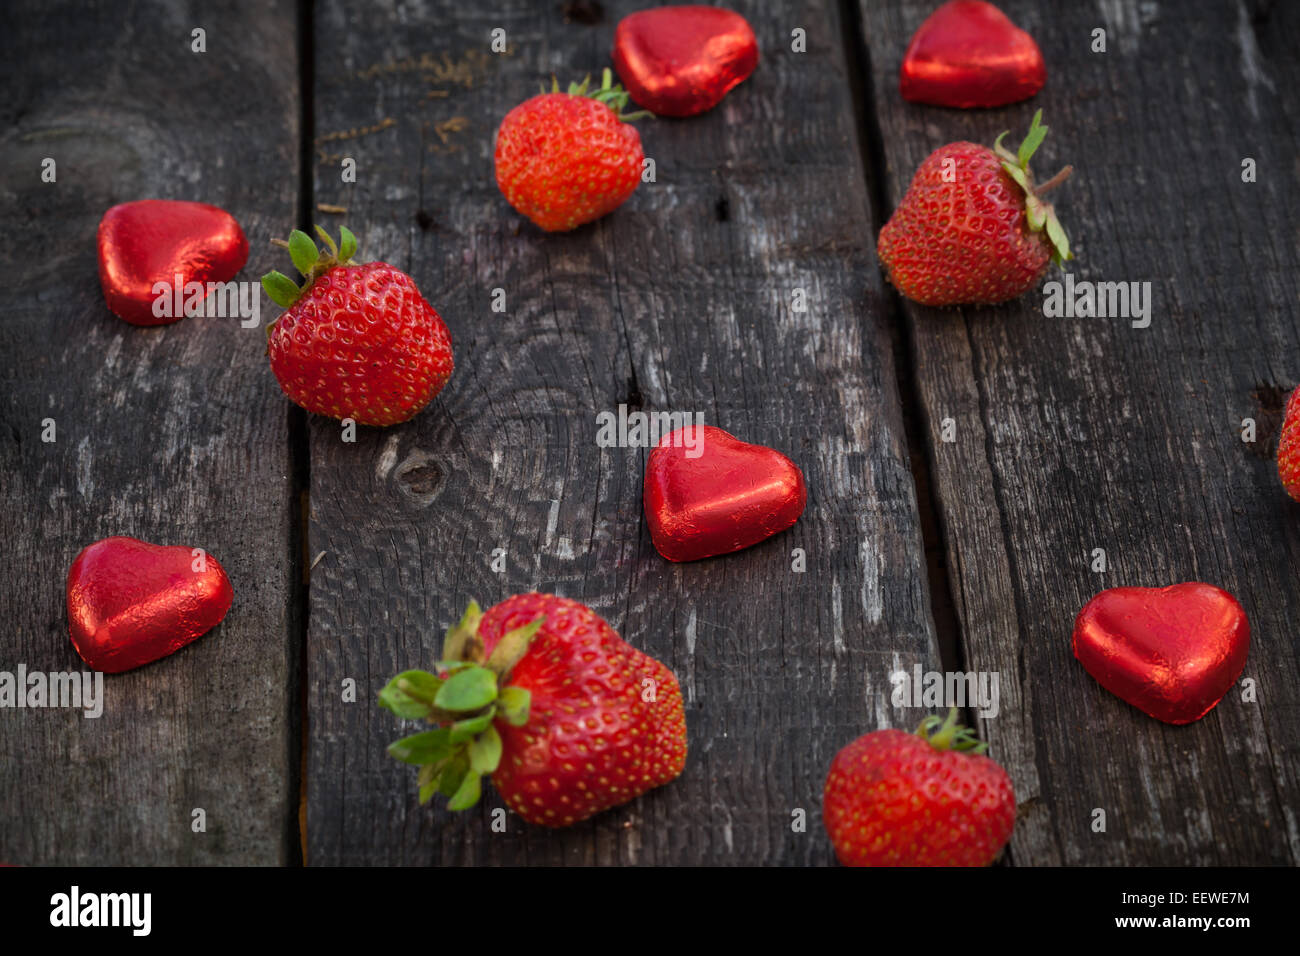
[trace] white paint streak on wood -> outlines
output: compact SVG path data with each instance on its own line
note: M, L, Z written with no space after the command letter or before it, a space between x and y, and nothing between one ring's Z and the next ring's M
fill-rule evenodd
M1135 0L1099 0L1099 8L1107 36L1108 51L1115 45L1125 56L1138 52L1141 31L1142 15Z
M1235 39L1241 54L1241 73L1247 84L1246 104L1252 116L1258 120L1260 116L1257 90L1262 86L1271 91L1275 91L1274 83L1264 70L1261 54L1245 3L1239 3Z
M831 591L833 627L832 632L834 649L837 656L845 652L842 597L842 587L837 577L833 577Z
M687 702L693 702L695 698L695 652L697 636L697 612L693 606L689 613L684 633L689 661L686 671L684 692Z
M880 583L880 576L882 557L872 549L871 538L864 538L861 543L860 554L863 572L862 599L863 610L869 623L876 624L881 621L883 614L883 596Z
M396 462L400 438L397 433L389 436L381 452L376 461L375 470L376 481L384 481L391 472Z
M89 436L82 438L77 447L77 467L76 476L78 491L84 499L88 500L93 496L94 488L94 483L92 475L93 455L91 450Z

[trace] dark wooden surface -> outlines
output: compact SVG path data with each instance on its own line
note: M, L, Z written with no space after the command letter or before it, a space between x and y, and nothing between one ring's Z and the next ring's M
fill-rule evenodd
M578 863L822 864L834 860L820 821L821 784L833 752L867 729L914 725L920 712L890 706L888 673L911 664L998 672L1002 712L979 728L1015 781L1020 817L1006 861L1016 864L1298 863L1297 579L1300 509L1283 496L1270 458L1281 392L1297 379L1297 62L1300 10L1285 4L1002 4L1044 47L1050 83L1031 103L971 113L905 104L897 96L897 65L931 2L739 3L763 49L757 73L705 117L639 123L658 174L613 215L571 234L546 236L507 207L492 179L492 138L500 118L554 72L563 79L604 68L617 19L643 3L374 4L361 12L331 0L304 17L290 5L136 6L127 14L24 3L3 42L5 206L26 239L0 250L9 280L0 289L0 572L0 669L74 670L61 582L75 551L108 533L206 545L231 571L237 604L218 630L165 662L107 680L105 715L0 710L0 860L21 863L179 862L353 864ZM433 663L444 630L472 596L485 604L533 587L587 601L631 642L674 668L686 693L690 756L679 781L567 831L490 826L496 795L465 815L417 805L413 772L383 752L408 726L373 705L375 693L396 670ZM202 199L230 208L250 235L249 279L285 262L266 242L305 216L358 233L363 254L407 269L451 327L458 366L445 392L412 423L343 440L338 423L294 411L270 377L258 332L210 319L136 330L107 314L94 269L94 224L111 203L148 196ZM873 238L923 157L944 142L1022 132L1040 105L1052 130L1037 167L1077 166L1058 203L1085 279L1153 282L1154 321L1044 318L1039 292L997 309L937 310L908 306L880 279ZM705 422L790 453L809 479L809 509L792 531L736 556L671 566L651 547L640 508L644 450L598 448L596 414L619 406L705 414ZM1256 704L1235 693L1191 727L1158 725L1100 689L1069 654L1073 614L1100 588L1198 578L1232 590L1251 614ZM59 183L40 183L40 159L59 158ZM194 26L208 30L208 54L188 52ZM301 96L296 36L314 82ZM189 832L192 808L207 809L208 834ZM42 418L57 419L58 443L39 443ZM1096 26L1108 29L1108 53L1088 52ZM1260 422L1256 446L1239 440L1246 416ZM1092 549L1106 549L1110 570L1089 571ZM1258 182L1240 182L1244 157L1258 161ZM489 31L500 27L510 50L492 54ZM791 571L791 549L807 550L807 572ZM793 29L807 31L807 53L790 52ZM356 184L340 180L343 158L357 160ZM956 421L956 442L937 440L946 417ZM1094 809L1107 810L1106 833L1090 829Z
M904 104L895 79L906 40L929 12L929 2L862 3L862 26L871 52L873 106L885 163L882 187L892 208L926 154L949 140L988 142L1009 127L1019 139L1040 106L1051 130L1035 164L1046 176L1068 161L1077 169L1056 200L1078 259L1066 266L1079 280L1150 280L1154 305L1149 329L1109 318L1045 319L1039 292L999 308L943 310L904 306L931 453L967 667L1001 673L1005 712L984 725L992 750L1013 775L1020 812L1010 857L1025 864L1235 864L1300 862L1300 832L1296 817L1300 756L1296 621L1300 619L1300 508L1281 492L1273 461L1279 392L1300 377L1297 106L1289 93L1300 80L1300 7L1196 3L1196 14L1135 4L1002 4L1007 13L1039 41L1049 66L1048 85L1033 101L997 110L962 112ZM1184 728L1160 724L1106 692L1072 659L1072 617L1098 590L1119 585L1156 586L1204 579L1236 594L1250 616L1253 638L1245 675L1259 684L1256 704L1233 691L1206 718ZM1107 29L1108 53L1090 53L1091 30ZM1257 445L1242 443L1242 418L1260 423ZM956 442L937 441L940 421L956 421ZM1242 159L1258 163L1258 182L1242 183ZM1094 548L1105 549L1109 571L1090 571ZM1097 807L1108 815L1104 834L1090 828Z
M835 12L818 3L779 17L752 15L766 56L760 71L717 110L692 122L644 122L641 136L658 172L614 215L569 235L545 235L503 204L493 178L491 152L496 124L546 76L604 67L616 21L637 4L608 4L599 24L565 23L558 7L524 3L494 15L441 3L359 32L333 2L318 10L316 24L317 81L317 136L398 121L384 131L330 147L358 159L357 184L343 185L334 161L316 167L316 199L348 208L347 219L363 234L364 253L407 268L449 322L458 369L432 408L407 425L342 443L336 422L312 421L310 554L325 553L312 576L309 632L308 862L315 863L805 863L831 860L819 815L821 787L831 756L870 720L914 722L881 699L888 667L936 661L916 515L876 271L861 226L870 220ZM472 596L487 604L528 588L554 591L589 603L632 643L673 667L686 693L690 756L679 781L567 831L544 832L510 818L504 835L489 828L494 793L466 815L417 807L412 771L383 752L404 726L372 704L374 692L397 670L436 662L442 632ZM619 406L703 413L707 422L787 452L803 467L811 490L808 510L793 531L728 558L674 567L653 551L640 508L645 451L596 447L596 414ZM393 67L427 54L469 66L463 83ZM493 27L505 28L512 52L482 57ZM809 53L786 53L790 25L809 29ZM362 703L343 703L339 688L348 676L368 689ZM434 130L459 116L467 123L444 144ZM498 546L509 553L505 574L493 574L488 562ZM491 312L492 289L505 289L507 313ZM795 287L807 291L807 313L791 311ZM790 570L795 547L807 551L807 571ZM807 811L807 832L792 832L793 811Z
M273 260L268 242L294 214L297 191L297 76L292 53L293 7L250 0L213 17L165 3L137 3L126 18L118 7L34 2L9 6L1 43L4 206L11 237L0 249L0 472L3 488L0 529L0 669L54 672L84 668L68 638L63 579L78 550L101 537L120 534L206 548L226 566L237 597L223 625L184 651L135 672L105 676L103 716L88 720L77 709L0 710L0 860L16 863L286 863L295 857L291 708L296 663L292 486L288 410L267 370L262 333L227 319L189 319L161 328L136 328L116 318L105 307L97 275L95 233L102 212L117 202L150 197L209 201L231 210L249 235L251 277ZM207 29L207 53L191 53L190 33L197 25ZM41 160L56 158L57 182L41 182ZM56 442L40 441L45 417L56 422ZM192 832L195 808L206 813L206 833Z

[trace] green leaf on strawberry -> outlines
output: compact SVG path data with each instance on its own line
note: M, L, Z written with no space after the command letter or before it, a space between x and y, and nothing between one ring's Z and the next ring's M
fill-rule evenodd
M261 283L270 298L277 304L286 309L292 306L299 296L301 291L297 285L288 277L277 271L273 271L262 277Z
M1045 230L1053 246L1054 252L1053 260L1059 267L1063 262L1074 258L1070 248L1068 239L1062 227L1054 214L1049 214L1045 221Z
M331 257L340 258L349 258L339 256L339 248L333 239L325 229L319 225L315 225L315 230L317 234L325 244L328 249Z
M450 744L459 744L471 740L488 729L496 715L496 707L490 707L487 711L476 717L458 721L449 728Z
M1073 258L1065 232L1056 217L1053 206L1041 197L1065 180L1072 173L1072 167L1067 166L1046 182L1036 186L1028 163L1046 137L1049 127L1041 124L1042 109L1034 114L1030 129L1015 155L1011 154L1001 143L1010 131L1003 131L995 140L994 151L1002 162L1002 167L1026 193L1026 219L1032 232L1046 232L1052 251L1052 261L1059 266L1064 262Z
M420 769L418 776L418 783L419 789L418 796L420 804L427 804L435 794L439 793L439 786L442 773L452 758L448 756L423 765Z
M503 679L508 676L513 667L524 655L534 637L545 621L544 617L539 617L528 624L508 632L498 641L486 663L487 667Z
M293 230L290 234L288 242L289 252L294 265L304 277L310 276L315 265L320 258L320 254L315 243L307 234L299 230Z
M457 754L450 759L442 769L438 782L438 790L446 797L451 798L457 794L465 777L469 771L468 757L462 752Z
M344 226L340 226L340 238L339 256L341 260L346 261L351 260L357 250L358 242L355 236L349 229Z
M1017 161L1022 168L1026 168L1030 160L1045 138L1049 128L1040 124L1042 112L1040 108L1035 114L1031 122L1031 126L1017 153Z
M522 726L527 723L531 701L531 693L522 687L509 686L500 691L498 702L500 712L504 719L512 726Z
M473 770L466 772L454 793L449 796L448 809L455 811L467 809L477 803L481 795L481 775Z
M427 718L433 709L435 699L443 683L436 675L420 670L410 670L401 673L391 679L379 694L379 704L403 719L420 719Z
M452 747L451 731L444 728L417 733L393 742L387 748L389 754L397 759L409 764L423 765L451 755Z
M459 622L447 631L443 642L442 657L445 662L461 662L469 659L468 649L471 643L477 640L477 631L483 615L481 609L476 601L471 600Z
M478 774L489 774L496 770L501 758L503 743L500 735L494 727L488 726L483 734L471 741L467 750L471 770Z
M494 672L483 667L476 666L465 669L453 674L443 683L434 700L434 705L443 710L457 712L472 711L490 704L497 696L497 677Z

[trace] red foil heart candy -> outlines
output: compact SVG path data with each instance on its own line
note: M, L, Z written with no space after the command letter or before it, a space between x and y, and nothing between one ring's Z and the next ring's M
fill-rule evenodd
M168 200L140 200L114 206L103 215L97 234L99 271L104 296L110 311L127 322L147 327L171 323L182 317L173 306L167 316L155 316L156 284L162 282L172 291L180 275L180 282L224 282L236 276L248 259L248 242L238 222L225 210L203 203Z
M177 651L219 624L233 602L233 592L224 568L210 555L197 555L187 546L159 546L128 537L116 536L100 540L80 551L67 574L66 595L71 641L80 655L92 669L114 674L145 665Z
M1249 645L1250 626L1241 605L1229 593L1205 583L1184 583L1162 588L1121 587L1105 590L1088 602L1078 614L1073 634L1073 654L1103 687L1151 716L1171 724L1187 724L1206 715L1231 688L1244 669Z
M680 117L702 113L716 106L728 92L745 80L755 70L759 57L756 38L747 21L736 12L707 6L668 6L636 12L625 17L617 25L612 56L619 77L636 104L658 115Z
M982 0L949 0L924 21L910 41L900 72L900 90L904 100L960 108L1001 106L1035 96L1045 83L1046 69L1040 49L1031 36L1014 25L998 8Z
M803 474L788 457L770 448L742 442L719 428L701 425L684 427L665 436L648 458L643 499L653 545L669 561L690 561L736 551L751 546L792 526L804 511L807 495Z

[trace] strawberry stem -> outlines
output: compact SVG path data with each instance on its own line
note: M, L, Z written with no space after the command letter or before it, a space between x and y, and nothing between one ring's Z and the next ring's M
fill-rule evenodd
M1067 180L1074 171L1072 165L1067 165L1051 178L1043 183L1036 186L1033 190L1034 194L1040 197L1059 186Z
M927 716L918 727L916 735L927 741L937 752L950 750L981 755L987 750L987 743L979 740L972 729L964 727L957 723L958 710L955 706L951 707L946 719L942 720L936 715Z

